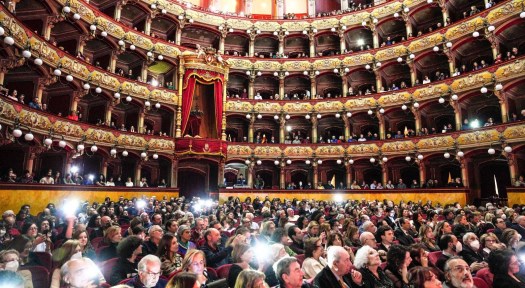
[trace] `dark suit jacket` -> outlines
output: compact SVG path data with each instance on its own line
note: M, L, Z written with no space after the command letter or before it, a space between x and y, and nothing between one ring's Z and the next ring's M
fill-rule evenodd
M522 282L517 282L512 278L508 275L504 274L505 275L501 275L497 274L498 275L494 275L493 284L493 288L524 288L525 286L525 280L524 278L518 275L514 275Z
M396 229L394 233L395 236L401 245L408 246L415 243L415 241L413 237L404 233L405 232L400 229Z
M336 277L328 266L326 266L317 275L314 279L313 282L313 287L316 288L342 288L340 283L338 282ZM359 287L352 280L350 274L346 274L342 279L347 286L348 284L348 287Z
M382 220L385 220L389 226L393 229L395 229L395 222L390 219L391 218L387 216Z
M496 227L493 232L497 237L501 242L501 239L503 231L499 228Z
M525 239L525 228L521 227L522 226L515 224L517 225L512 226L512 228L516 230L522 237L522 239Z
M444 254L442 254L438 259L436 262L436 267L440 269L442 271L444 271L444 266L446 262L450 257Z
M470 265L475 262L480 262L484 261L483 257L481 254L474 251L468 246L467 245L463 245L463 249L462 250L459 254L465 261L469 265Z

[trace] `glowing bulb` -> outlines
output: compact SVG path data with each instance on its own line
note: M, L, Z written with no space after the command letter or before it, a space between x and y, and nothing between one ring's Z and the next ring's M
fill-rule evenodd
M129 152L125 150L122 152L122 156L127 157L129 153L127 153Z
M78 20L82 17L77 13L75 13L73 16L74 20Z
M289 158L286 162L288 165L292 164L292 162Z
M409 162L411 161L411 157L410 156L406 156L405 159L408 163Z
M488 154L493 155L496 153L495 149L493 148L489 148L488 150Z
M62 72L61 71L60 69L56 68L53 72L54 75L56 76L60 76Z
M107 37L108 33L106 31L102 31L101 34L102 37Z
M110 155L111 155L113 156L117 154L117 150L114 148L113 147L110 151Z
M12 45L13 45L15 41L14 40L12 37L8 36L4 38L4 43L11 46Z
M61 148L65 148L67 144L64 140L60 140L59 143L59 147Z
M135 50L136 48L137 47L133 44L131 44L129 48L131 49L129 50Z
M126 99L127 102L131 102L132 101L132 97L131 96L127 96Z
M22 132L19 128L15 128L17 129L14 129L12 134L13 134L14 137L18 138L22 136Z
M354 164L354 160L353 159L349 159L349 161L348 161L350 165Z
M43 64L43 60L39 58L35 58L34 60L34 64L38 66L41 66Z
M444 154L444 158L449 159L451 155L450 154L449 152L445 152Z
M438 101L441 105L442 104L445 103L445 99L442 97L440 97Z
M375 163L376 159L372 157L372 159L371 157L369 161L372 163Z
M336 163L340 165L341 163L342 165L342 160L341 159L337 159Z
M92 145L90 149L91 151L92 152L94 153L97 152L98 148L94 143L93 147Z
M89 90L90 89L90 85L87 83L86 82L83 86L83 87L85 90Z
M507 153L511 153L513 149L512 148L512 147L507 145L507 146L504 147L504 151Z
M82 144L78 144L77 147L77 151L79 151L79 152L84 150L85 146Z
M462 157L464 156L464 152L460 150L460 151L457 152L457 156Z
M64 6L66 7L63 7L62 11L67 14L68 13L72 12L71 11L71 8L68 6Z
M45 139L44 140L44 144L47 146L51 146L52 142L53 142L52 139L48 138L47 138Z
M32 54L31 53L29 50L25 50L22 52L22 56L25 58L30 58Z
M457 94L453 94L451 97L451 98L453 101L457 101L458 99L458 95Z
M261 160L257 160L256 163L258 165L262 165L262 161Z
M28 141L32 141L34 139L34 135L30 132L28 132L24 137L25 140Z

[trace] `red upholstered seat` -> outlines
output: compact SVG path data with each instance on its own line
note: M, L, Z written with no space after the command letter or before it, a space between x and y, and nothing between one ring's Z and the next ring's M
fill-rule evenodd
M118 258L113 258L102 262L99 266L100 270L106 280L107 280L111 278L112 269L116 264L118 260Z
M442 253L441 251L433 251L435 252L430 252L428 256L429 261L433 264L435 265L438 259L441 257Z
M300 266L302 266L303 263L305 259L305 255L303 254L299 254L295 255L295 257L297 260Z
M50 286L50 276L49 271L45 268L41 266L31 266L27 267L21 267L20 270L27 270L31 272L32 276L33 287L46 287L46 288Z
M478 270L475 276L482 279L491 287L493 286L493 281L494 275L490 272L489 268L483 268L479 270Z
M230 269L232 265L233 264L224 264L216 269L217 274L219 278L227 278L229 274Z
M473 277L474 284L476 288L490 288L488 284L482 279L478 277Z

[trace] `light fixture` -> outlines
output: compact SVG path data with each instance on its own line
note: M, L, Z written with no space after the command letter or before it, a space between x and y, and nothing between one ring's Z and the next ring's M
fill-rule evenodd
M102 88L100 87L96 87L95 90L96 93L100 94L102 92Z
M485 94L489 91L488 90L484 85L480 90L481 93Z
M384 108L380 108L379 111L380 114L384 114L385 113L385 109Z
M146 107L150 107L151 105L150 101L146 100L144 104Z
M281 163L277 160L275 160L274 163L275 165L279 165Z
M495 88L497 91L501 91L503 89L503 85L501 83L497 83L495 86Z
M407 155L405 158L406 161L409 162L411 161L411 157Z
M79 152L84 150L85 148L84 144L81 143L77 145L77 151L79 151Z
M438 52L439 51L439 47L438 46L434 46L433 49L434 52Z
M90 88L90 87L89 83L85 83L83 86L83 87L85 90L89 90Z
M292 117L288 114L286 114L285 117L286 120L288 120Z
M115 98L118 99L119 99L121 95L120 94L119 92L115 92L114 95Z
M495 26L493 25L491 25L487 27L487 29L489 32L493 32L495 30Z
M449 48L451 48L453 46L452 41L451 43L450 41L446 43L446 47Z
M117 150L114 148L113 147L110 151L110 155L115 156L117 154Z
M491 147L491 148L488 149L488 154L493 155L496 153L495 149Z
M347 112L346 115L349 119L352 115L352 113L351 112Z
M462 157L464 156L464 152L460 150L457 152L457 156Z
M119 46L124 46L125 44L125 43L122 39L118 41Z
M27 141L32 141L34 138L34 136L31 132L30 130L26 135L25 133L24 139Z
M413 105L413 107L418 108L419 108L420 104L418 102L414 102Z
M311 162L308 158L306 161L305 159L305 164L308 165L312 164L311 163Z
M14 44L15 43L14 39L10 36L8 36L4 38L4 43L10 46Z
M442 97L441 96L438 100L439 103L441 104L445 103L445 99Z
M129 153L127 153L129 152L125 150L122 152L122 156L127 157Z
M161 105L158 101L155 105L155 108L158 109L162 106Z
M472 34L472 36L476 38L480 36L480 33L478 31L474 31Z
M382 160L385 164L388 160L389 159L385 156L384 157L383 155Z
M23 133L22 132L19 128L16 128L12 131L14 132L12 133L15 138L17 138L21 137Z
M316 115L317 119L321 119L322 117L323 116L319 113Z
M23 50L22 52L22 56L25 58L30 58L32 54L31 53L29 50Z
M131 44L129 48L131 49L129 50L135 50L136 48L137 47L133 44Z
M163 55L158 55L157 59L161 61L163 60Z
M351 166L352 165L354 164L354 160L353 159L349 159L348 162Z
M66 78L66 79L68 82L72 82L74 79L75 78L71 75L67 75Z
M373 157L371 157L369 161L372 163L375 163L376 161L377 160Z
M142 151L140 155L141 157L142 158L146 158L147 156L147 154L144 150L143 153Z
M511 146L508 145L504 147L504 151L507 153L511 153L512 151L513 150Z
M257 119L261 119L264 117L260 114L258 114L257 117Z
M89 28L90 28L91 31L96 31L97 27L96 25L92 24L91 24Z
M102 37L107 37L108 33L106 31L102 31L101 34Z
M289 159L285 162L289 165L292 164L292 160Z
M71 12L71 8L68 6L64 6L62 10L65 14L66 12L66 14Z
M249 119L251 119L251 114L246 114L246 118Z
M278 115L274 115L274 120L279 120L279 116Z
M451 155L450 154L449 152L445 152L444 154L444 158L449 159Z
M65 148L67 144L64 140L60 140L59 143L59 147L61 148Z
M340 165L341 163L342 165L342 160L341 159L337 159L336 163Z
M257 160L256 163L258 165L262 165L262 161L261 160Z
M90 150L92 150L90 151L94 153L97 152L98 148L94 143L93 146L91 146Z
M369 114L367 115L372 115L373 113L373 112L370 108L367 113Z
M55 68L57 69L54 69L53 74L56 76L60 76L62 72L61 71L59 68Z
M305 117L305 119L309 120L311 118L310 114L306 114Z
M53 141L51 138L45 138L44 141L44 145L47 146L51 146Z
M43 64L43 60L39 58L35 58L34 60L34 64L38 66L41 66Z
M127 102L131 102L132 101L132 97L131 96L127 96L126 99Z
M321 159L318 159L317 162L320 166L323 162Z
M340 113L336 113L335 116L336 118L340 118L341 117Z
M422 154L418 154L417 157L417 159L421 161L422 159L423 161L424 156Z
M77 13L74 13L73 18L74 20L78 20L82 17Z
M453 101L457 101L459 97L458 96L457 94L453 94L451 97L451 98Z

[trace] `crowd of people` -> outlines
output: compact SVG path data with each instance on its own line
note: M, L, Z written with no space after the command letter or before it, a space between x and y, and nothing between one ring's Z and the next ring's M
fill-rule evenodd
M524 252L525 220L523 204L509 207L488 203L482 206L417 202L367 201L363 200L325 201L291 199L229 198L225 203L209 200L176 198L125 198L114 199L106 198L103 203L76 202L71 199L62 200L58 207L51 203L42 211L31 211L31 205L23 205L16 215L11 209L3 212L0 228L0 287L45 287L33 284L34 267L46 267L50 277L50 287L90 288L95 287L223 287L246 288L277 287L289 288L330 287L344 288L355 287L437 287L472 288L480 280L488 287L524 287L524 268L520 255ZM42 261L42 254L52 255L53 264Z

